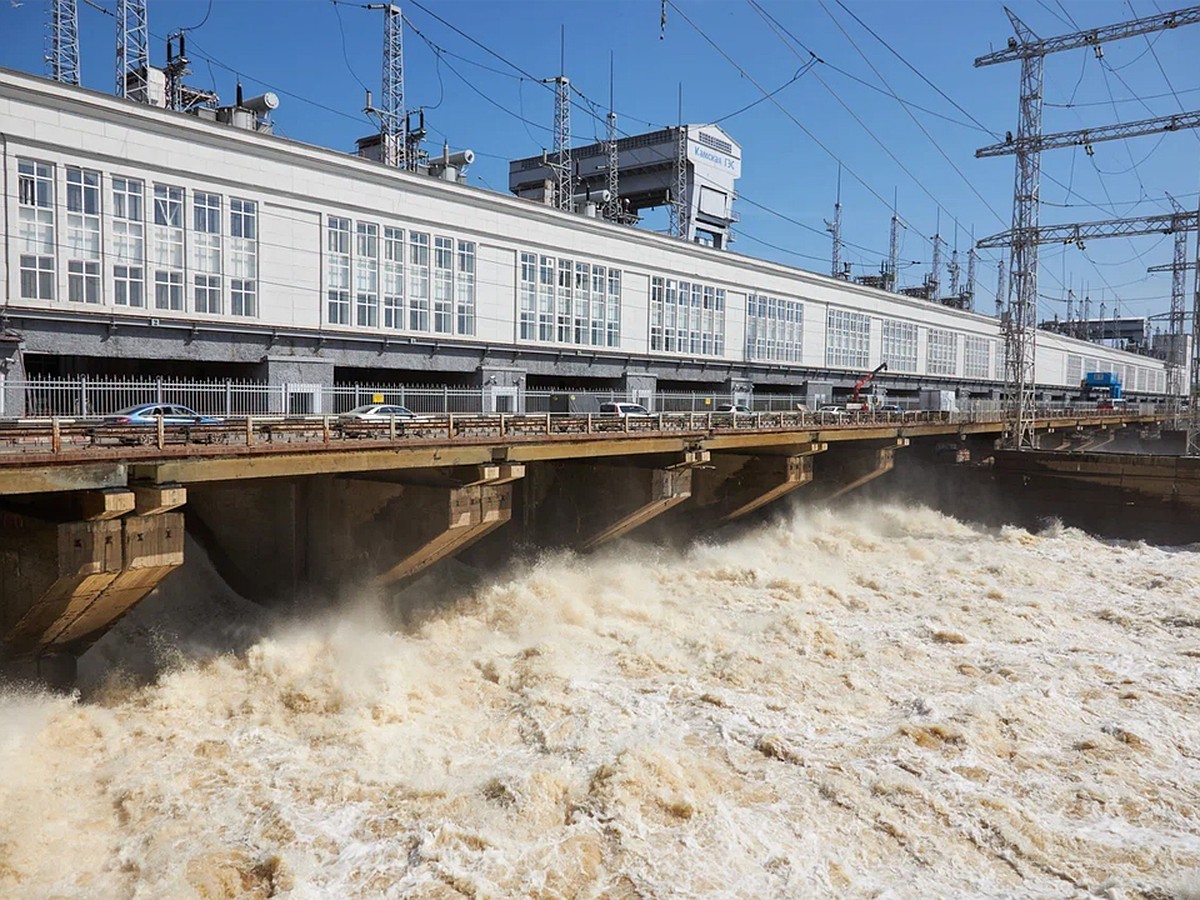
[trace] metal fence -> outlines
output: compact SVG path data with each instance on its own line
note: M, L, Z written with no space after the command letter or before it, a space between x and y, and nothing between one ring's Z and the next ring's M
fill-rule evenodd
M509 408L497 407L498 393L491 387L455 387L440 385L272 385L259 381L152 378L86 378L37 377L22 381L0 382L0 416L100 418L139 404L169 404L185 406L202 415L232 418L251 416L307 415L338 415L367 404L390 404L404 406L419 414L477 414L496 412L537 414L598 411L600 403L640 399L624 391L544 390L521 390L507 397ZM662 413L710 413L736 401L728 392L661 392L643 399L652 411ZM805 394L753 394L749 402L753 412L803 412L810 409ZM1002 406L999 400L959 398L956 409L964 413L1000 413ZM1038 409L1053 410L1095 409L1095 404L1042 403ZM916 401L889 397L887 403L907 413L919 409ZM1157 410L1152 403L1129 407L1147 413Z

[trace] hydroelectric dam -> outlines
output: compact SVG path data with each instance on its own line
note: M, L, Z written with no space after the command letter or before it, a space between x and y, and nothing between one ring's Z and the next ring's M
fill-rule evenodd
M0 430L0 644L10 670L69 684L75 659L174 570L186 565L183 538L191 532L230 586L249 599L266 603L354 585L387 590L472 547L493 561L519 545L596 548L654 522L693 535L744 518L803 488L804 496L834 502L893 470L898 455L953 467L995 460L1008 472L1043 454L996 454L1003 423L999 413L667 413L637 417L604 415L447 415L385 421L268 417L190 425L125 426L54 420L22 422ZM1047 411L1036 423L1045 449L1085 451L1157 426L1162 416L1148 411ZM1196 507L1200 471L1185 466L1167 479L1166 493ZM1086 505L1094 477L1084 474L1072 495L1057 495L1064 507ZM1099 483L1099 497L1112 496L1112 487ZM1159 477L1144 496L1164 489Z

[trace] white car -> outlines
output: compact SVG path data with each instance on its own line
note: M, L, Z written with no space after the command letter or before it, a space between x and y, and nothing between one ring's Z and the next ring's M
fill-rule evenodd
M397 419L414 419L418 416L406 407L398 405L378 404L370 404L357 407L341 415L341 419L364 421L390 421L393 417Z
M849 414L844 408L836 405L826 405L820 407L817 412L821 415L827 417L844 417Z
M722 404L717 407L716 412L721 413L732 413L741 415L746 414L753 414L753 410L745 404Z
M622 417L649 417L652 415L646 408L639 404L628 402L607 402L600 404L599 410L600 414L607 415L616 415Z

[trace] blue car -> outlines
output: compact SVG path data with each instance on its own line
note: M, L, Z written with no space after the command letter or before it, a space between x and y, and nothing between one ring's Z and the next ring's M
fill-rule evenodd
M218 418L203 416L184 406L172 404L148 403L129 407L105 418L104 423L110 425L156 425L160 415L165 426L219 424L222 420Z

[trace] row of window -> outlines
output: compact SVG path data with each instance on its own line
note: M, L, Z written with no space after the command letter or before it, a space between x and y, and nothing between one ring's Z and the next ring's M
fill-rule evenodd
M651 279L650 318L650 342L651 350L723 357L725 349L725 317L726 295L724 288L679 279L656 276Z
M60 226L55 165L34 160L18 159L18 234L20 295L27 299L54 300L59 290L57 263L65 263L68 302L99 305L105 297L103 239L105 224L108 229L108 291L113 305L183 312L188 308L185 285L191 286L191 309L200 313L223 313L227 283L230 314L252 317L258 315L257 206L253 200L229 198L228 234L223 234L222 195L200 191L191 192L192 229L185 229L186 190L179 186L159 184L148 186L142 180L113 175L109 179L109 203L105 214L103 175L98 171L71 166L62 167L65 195ZM189 262L185 252L189 236L193 252ZM152 206L149 217L146 208L147 190Z
M1127 364L1116 364L1102 361L1096 358L1085 358L1079 355L1069 354L1067 358L1067 382L1073 385L1080 383L1087 372L1110 372L1116 374L1127 392L1149 393L1163 393L1166 389L1166 377L1164 371Z
M475 335L476 331L476 243L387 225L330 216L326 219L326 318L329 324L388 329L441 334Z
M620 323L622 276L621 270L592 263L521 251L519 260L518 335L521 340L597 346L618 347L620 343Z
M803 306L800 302L757 294L748 294L747 299L746 326L746 354L748 359L794 362L801 362L803 347Z

